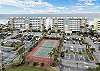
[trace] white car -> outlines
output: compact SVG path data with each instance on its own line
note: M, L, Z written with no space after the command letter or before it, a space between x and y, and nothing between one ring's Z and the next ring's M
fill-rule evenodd
M73 52L74 48L73 46L72 46L70 46L70 50L72 50Z
M100 42L96 42L98 41L94 42L94 44L100 44Z

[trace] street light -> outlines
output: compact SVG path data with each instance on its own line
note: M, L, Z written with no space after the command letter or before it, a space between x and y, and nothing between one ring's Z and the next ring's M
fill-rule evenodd
M77 71L78 69L78 63L76 63L77 65Z

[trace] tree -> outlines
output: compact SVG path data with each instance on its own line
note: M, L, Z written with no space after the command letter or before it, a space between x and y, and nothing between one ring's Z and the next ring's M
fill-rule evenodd
M80 34L81 32L82 34L82 31L84 27L85 26L80 26L81 30Z
M30 23L29 25L29 29L32 33L32 23Z
M87 24L84 26L89 27L89 25Z
M47 54L50 56L51 59L53 54L51 51L50 53Z
M60 33L61 32L58 28L57 32Z
M90 48L90 49L92 53L95 52L95 48Z
M92 30L94 27L94 25L91 25Z
M1 46L5 45L3 44L5 43L1 42Z

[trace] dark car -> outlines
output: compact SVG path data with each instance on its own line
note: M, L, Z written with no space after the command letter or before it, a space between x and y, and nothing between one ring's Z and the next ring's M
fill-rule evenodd
M61 52L60 57L63 58L64 58L65 55L64 52Z

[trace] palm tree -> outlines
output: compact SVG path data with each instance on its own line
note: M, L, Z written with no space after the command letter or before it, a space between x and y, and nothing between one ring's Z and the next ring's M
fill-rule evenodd
M86 23L85 27L89 27L88 23L87 25Z
M56 52L56 48L54 48L52 50L54 54Z
M95 52L95 48L90 48L90 49L92 53Z
M88 43L84 43L86 44L86 49L88 49Z
M29 25L29 29L32 33L32 23L30 23Z
M53 53L51 52L47 54L50 55L48 56L52 57Z
M81 34L82 32L82 31L84 27L85 26L80 26L81 30Z
M89 26L88 24L87 24L85 25L86 29L86 34Z
M50 62L51 62L53 53L52 52L48 53L48 54L50 58ZM51 66L51 63L50 64Z
M53 63L55 67L58 63L59 62L57 58L58 58L59 54L59 49L57 48L53 48L51 53L49 53L49 56L53 58L54 62L55 63Z

